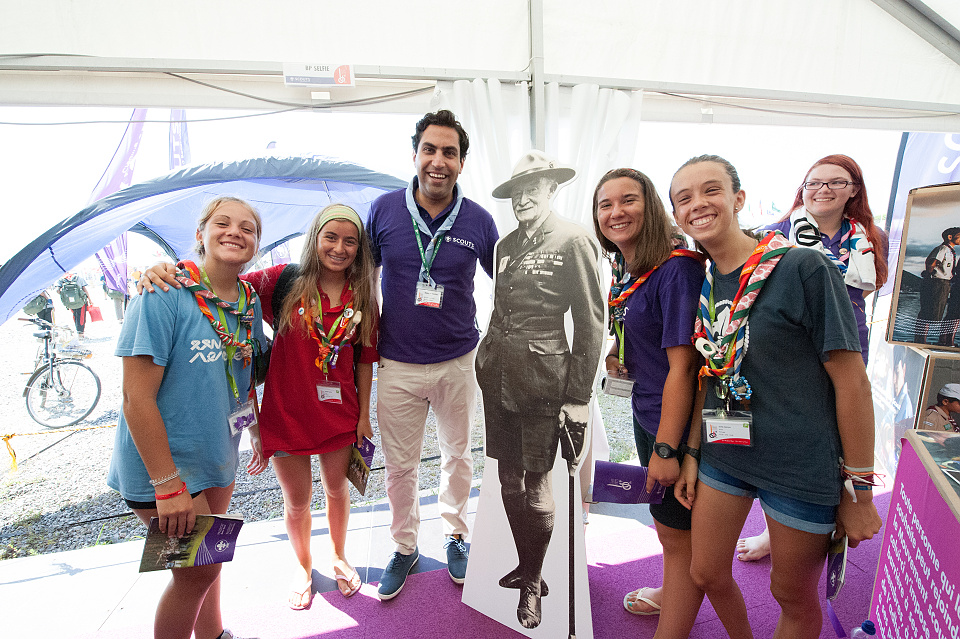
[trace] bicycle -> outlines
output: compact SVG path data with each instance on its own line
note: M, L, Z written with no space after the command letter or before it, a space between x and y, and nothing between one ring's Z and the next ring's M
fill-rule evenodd
M96 407L101 393L101 381L92 369L78 360L92 357L92 351L80 348L65 348L58 352L55 341L56 327L40 318L19 318L23 321L28 321L43 329L32 334L43 340L43 349L39 364L31 375L23 392L29 414L38 423L49 428L61 428L73 425L85 419Z

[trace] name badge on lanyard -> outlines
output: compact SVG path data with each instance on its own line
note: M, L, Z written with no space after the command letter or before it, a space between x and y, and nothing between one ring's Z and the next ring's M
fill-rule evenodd
M630 398L632 397L632 389L634 385L634 380L615 377L608 375L601 379L601 389L608 395Z
M415 305L439 309L441 308L444 288L442 285L432 285L426 282L418 282L416 288Z
M752 446L752 413L743 411L708 410L703 410L704 441L711 444L727 444L745 446Z
M330 381L317 382L317 390L318 398L321 402L325 402L338 404L342 404L341 387L340 382Z
M415 306L440 309L442 305L443 291L443 286L436 283L430 275L431 268L447 233L452 227L458 216L463 197L459 187L455 187L454 195L455 200L452 208L436 232L432 232L420 214L414 195L413 180L406 189L405 200L413 224L415 237L421 260L421 267L415 293ZM430 238L428 245L424 247L421 237L421 233Z
M228 418L228 422L230 427L231 436L235 436L256 423L256 417L252 399L243 403L230 414Z

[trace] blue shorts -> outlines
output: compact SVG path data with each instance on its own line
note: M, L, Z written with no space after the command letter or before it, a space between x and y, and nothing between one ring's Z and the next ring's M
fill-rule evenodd
M794 529L815 534L828 534L834 531L836 518L836 506L816 504L780 495L752 485L711 466L704 459L699 466L698 480L714 489L730 495L759 498L762 508L766 515L783 525Z

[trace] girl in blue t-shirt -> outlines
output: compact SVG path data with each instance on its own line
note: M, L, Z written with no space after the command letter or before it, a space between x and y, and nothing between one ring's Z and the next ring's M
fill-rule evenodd
M703 279L702 255L675 247L671 223L650 178L634 169L614 169L602 177L593 196L593 219L597 237L613 263L614 280L609 297L611 327L616 339L613 349L604 361L608 376L633 381L631 392L636 443L641 462L649 465L647 488L652 489L655 481L668 488L662 503L649 506L663 547L664 579L662 588L640 588L625 595L624 609L636 615L661 614L656 637L688 637L704 595L694 584L690 574L691 548L691 512L678 501L672 488L681 475L681 465L695 477L696 466L682 460L699 454L685 446L696 391L696 374L702 359L691 343L699 289Z
M311 544L313 487L312 455L317 455L325 499L332 549L332 566L338 589L346 598L355 595L363 584L360 576L345 556L350 504L348 472L354 447L373 437L369 412L374 364L377 360L376 341L378 311L373 292L373 263L368 237L357 211L343 204L331 204L317 213L306 234L299 265L289 264L246 273L242 279L253 284L263 297L263 305L276 332L264 389L260 423L262 451L272 462L284 498L284 520L296 561L287 602L294 611L310 607L314 594ZM179 286L171 264L158 264L147 269L138 286L149 292Z
M674 176L669 190L675 217L682 230L693 238L712 261L703 285L697 320L696 346L707 358L702 381L703 429L692 429L688 444L703 449L697 484L691 484L685 474L678 482L678 497L692 505L692 573L695 583L705 591L727 632L731 637L752 637L743 596L732 575L732 558L742 526L756 497L760 499L771 538L771 591L781 608L777 637L818 637L823 620L817 589L831 537L847 535L851 547L877 533L882 523L872 502L874 426L869 380L859 350L856 323L840 273L821 252L793 246L782 235L772 233L760 240L740 229L737 213L746 201L735 167L718 156L700 156L687 161Z
M238 462L239 431L250 425L255 454L248 468L254 475L267 467L259 447L250 391L254 343L262 336L259 303L254 289L237 277L256 253L261 233L261 218L249 204L234 197L220 197L206 205L197 227L199 264L185 263L184 288L136 299L131 306L116 347L123 364L123 408L108 480L146 525L157 516L161 533L180 538L193 530L197 514L225 514L231 499ZM155 618L156 636L189 639L193 632L198 637L233 638L222 626L220 606L220 564L172 569L172 580L160 598Z

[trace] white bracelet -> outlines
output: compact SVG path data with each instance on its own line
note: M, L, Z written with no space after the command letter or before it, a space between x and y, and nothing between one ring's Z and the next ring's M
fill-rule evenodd
M150 479L149 482L151 486L155 487L171 480L178 477L180 473L179 468L171 474L157 479Z

